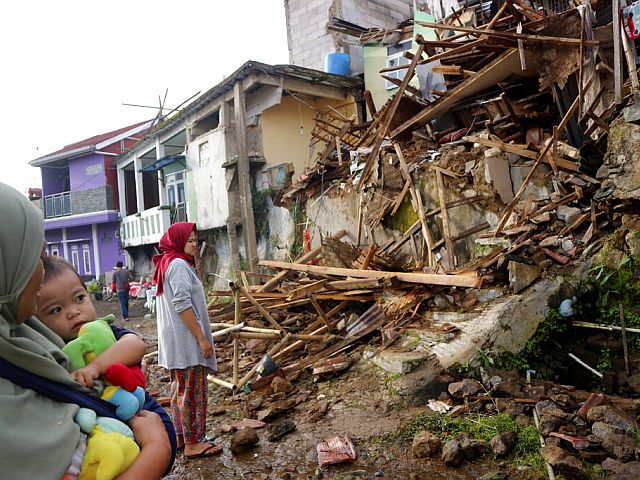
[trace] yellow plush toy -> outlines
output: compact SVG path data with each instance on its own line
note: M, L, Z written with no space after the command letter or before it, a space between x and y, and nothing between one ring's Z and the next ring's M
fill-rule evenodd
M135 460L139 454L140 449L133 438L133 433L127 425L115 419L106 417L99 417L91 410L82 407L77 414L75 419L83 432L88 433L88 440L78 480L112 480L127 469Z

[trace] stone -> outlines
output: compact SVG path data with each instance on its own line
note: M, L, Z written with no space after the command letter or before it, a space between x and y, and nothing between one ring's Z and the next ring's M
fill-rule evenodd
M268 441L272 442L276 441L280 439L286 435L296 430L296 425L293 421L289 420L285 420L280 422L273 424L267 426L267 437Z
M411 450L414 457L421 458L427 458L439 452L442 446L442 443L439 437L430 432L422 431L415 436L412 445Z
M286 394L291 393L294 389L293 385L287 380L281 377L275 376L271 383L271 387L274 393L284 393Z
M607 478L609 480L613 479L616 480L640 480L640 462L634 461L623 463L617 460L608 457L606 460L602 462L602 467L604 471L608 473Z
M635 434L636 426L634 419L623 412L609 405L603 405L591 408L587 414L587 419L591 422L602 422L616 426L631 434Z
M448 385L448 392L454 397L459 398L476 395L480 390L480 386L478 382L474 380L469 379L465 379L459 382L452 383Z
M507 456L511 451L515 445L517 441L518 437L517 433L513 432L506 432L499 435L494 436L491 440L490 445L493 452L496 456L501 457Z
M627 377L627 384L634 392L639 393L640 393L640 373Z
M523 427L530 425L531 421L530 417L528 415L524 414L518 414L515 418L516 423L520 426Z
M452 467L459 467L462 463L464 455L461 445L459 441L454 439L455 440L451 440L445 444L442 450L442 460L445 465Z
M470 460L473 460L490 452L491 452L491 447L488 442L471 438L468 434L461 434L458 438L462 449L464 453L464 457Z
M593 434L603 439L611 435L616 435L623 434L626 432L619 427L602 422L594 422L592 425L591 430Z
M630 461L635 459L635 447L636 449L635 439L625 435L616 434L603 438L602 447L613 457L624 462Z
M552 432L558 431L558 430L563 423L563 420L557 417L549 415L543 415L540 419L539 423L538 428L539 433L544 437L548 436Z
M627 245L629 250L629 254L634 257L640 256L640 232L636 231L629 231L625 237L625 241Z
M572 223L581 213L581 209L564 205L561 205L557 207L556 214L558 218L568 224Z
M501 470L493 470L489 472L479 477L478 476L478 480L508 480L510 475L506 472Z
M588 450L578 450L578 454L582 460L593 464L600 463L608 457L608 453L605 451L600 449L596 450Z
M558 395L553 395L550 397L555 403L561 407L566 408L571 408L575 407L576 403L575 402L569 395L565 394L556 394Z
M296 403L295 400L283 400L272 403L269 408L264 409L257 412L257 417L259 421L269 422L273 420L282 414L295 407Z
M265 341L261 339L250 339L245 342L245 349L249 351L254 354L261 354L267 352L267 346Z
M518 293L531 284L540 277L542 269L536 265L528 265L514 261L510 261L508 265L509 283L510 287L513 288L514 293Z
M545 446L540 448L540 453L544 460L548 463L554 468L562 459L570 455L567 451L560 447L546 444Z
M581 461L575 457L570 455L560 460L554 467L557 471L567 479L576 480L589 480L589 476L586 471Z
M246 427L233 434L235 435L231 438L230 447L231 451L235 454L248 450L252 448L259 443L259 438L256 432L252 428Z

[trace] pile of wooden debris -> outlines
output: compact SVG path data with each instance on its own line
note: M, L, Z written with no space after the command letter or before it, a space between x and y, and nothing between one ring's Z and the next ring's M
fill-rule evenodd
M371 121L363 123L334 114L318 114L313 135L319 154L316 162L281 199L285 203L325 194L330 184L361 199L354 245L340 241L346 232L338 233L292 263L262 260L260 265L279 272L261 286L247 280L218 295L236 296L233 302L209 305L216 336L233 338L232 380L211 379L232 389L244 389L267 360L278 363L289 376L345 350L364 335L382 328L384 349L421 308L431 306L439 295L456 308L472 308L475 300L465 290L507 280L516 293L530 284L554 265L566 265L586 249L598 247L597 234L608 223L608 212L593 200L601 182L595 176L606 150L609 125L617 120L639 89L632 43L621 30L617 19L600 26L612 6L596 3L595 13L588 3L557 14L544 15L519 0L506 0L492 19L480 27L465 27L459 21L464 9L438 23L414 22L437 32L455 32L432 41L416 36L417 50L407 55L404 76L396 92L379 110L365 91ZM274 344L263 357L240 358L239 339L274 340ZM410 209L411 222L403 232L386 228L387 239L377 243L374 232L403 209ZM416 79L420 67L444 76L446 90L426 90ZM457 213L461 207L476 208L476 223L468 224ZM343 254L340 262L329 260L336 248ZM626 75L621 52L626 51ZM338 316L341 311L354 314Z

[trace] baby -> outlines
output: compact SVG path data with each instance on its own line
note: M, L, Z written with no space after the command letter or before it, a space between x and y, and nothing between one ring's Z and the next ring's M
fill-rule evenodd
M57 256L43 256L42 260L44 267L44 280L38 295L37 317L48 327L61 337L65 342L69 342L77 338L81 327L86 323L96 320L96 312L85 286L75 269L65 260ZM115 363L119 363L129 366L134 366L139 364L146 351L146 347L143 340L129 330L112 325L110 326L117 341L108 349L83 368L77 369L71 374L75 381L88 387L92 387L93 381L105 373L108 367Z

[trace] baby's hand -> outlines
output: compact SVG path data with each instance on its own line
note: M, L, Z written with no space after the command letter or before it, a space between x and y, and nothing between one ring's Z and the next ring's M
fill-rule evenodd
M72 378L77 382L89 388L93 385L93 381L99 377L100 373L97 366L90 364L86 366L71 373Z

